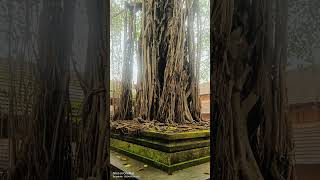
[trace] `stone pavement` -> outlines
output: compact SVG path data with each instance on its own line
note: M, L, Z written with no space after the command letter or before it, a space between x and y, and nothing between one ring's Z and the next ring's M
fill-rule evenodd
M206 180L210 178L209 171L210 173L210 164L209 162L199 165L187 168L179 171L173 172L173 174L169 175L165 172L153 167L124 155L117 152L111 151L110 154L110 158L111 164L115 169L119 169L121 171L114 171L113 173L114 177L112 179L116 180L127 179L133 179L131 178L119 178L125 176L132 175L140 180Z

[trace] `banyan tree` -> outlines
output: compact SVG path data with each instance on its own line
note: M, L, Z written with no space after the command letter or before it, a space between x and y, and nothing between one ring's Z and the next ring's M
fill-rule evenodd
M109 89L108 82L109 77L107 72L108 68L107 45L108 32L107 25L108 25L107 10L109 10L109 5L106 1L96 0L86 0L88 20L88 37L87 56L85 66L85 76L81 75L76 69L78 76L84 95L84 99L82 103L81 111L80 130L79 137L77 141L75 169L75 175L84 179L88 179L92 178L98 180L108 179L109 175L109 151L108 147L109 133L108 135L109 124L107 120L110 116L109 115L107 99L108 98L107 91Z
M194 29L193 23L197 9L197 0L185 0L181 1L161 0L142 0L142 24L138 61L139 70L138 75L137 94L135 106L135 116L147 120L156 120L167 123L192 123L200 120L200 105L198 96L199 92L198 83L198 62L200 57L195 55L199 49L195 44Z
M293 146L291 140L291 130L290 123L287 117L286 105L285 70L287 55L287 0L265 0L259 1L241 0L216 0L211 5L211 40L212 46L211 63L212 71L211 75L214 105L211 110L214 116L212 127L212 133L211 147L213 148L212 169L211 173L214 179L221 180L236 180L240 179L253 180L273 179L278 180L289 180L294 179L293 152Z
M70 75L69 60L71 56L72 43L73 39L73 23L74 1L70 0L43 0L39 21L39 27L38 31L39 35L37 45L34 51L37 58L34 64L33 78L35 82L32 88L33 92L30 110L30 121L27 127L27 133L23 140L21 151L9 173L9 179L15 180L20 179L48 180L49 179L71 179L72 175L70 140L70 128L69 87L69 81Z

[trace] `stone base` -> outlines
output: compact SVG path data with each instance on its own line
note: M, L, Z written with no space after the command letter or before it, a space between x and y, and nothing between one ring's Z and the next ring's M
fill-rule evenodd
M169 133L162 133L149 131L144 133L138 137L122 136L115 134L111 134L111 142L110 144L112 149L133 158L144 162L162 170L170 174L175 171L183 169L192 166L201 164L210 161L210 151L209 147L210 145L209 134L210 134L208 130L203 130L201 131L188 132L171 134Z

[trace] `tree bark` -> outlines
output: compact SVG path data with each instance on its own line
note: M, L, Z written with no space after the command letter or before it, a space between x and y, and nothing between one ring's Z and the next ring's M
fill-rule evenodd
M213 103L215 108L213 113L216 126L213 127L216 132L212 138L214 155L212 171L213 179L233 180L242 179L252 180L259 179L280 179L289 180L294 179L292 145L290 130L290 123L287 118L286 111L285 69L286 55L286 17L287 1L274 0L270 1L257 1L219 0L212 3L211 14L212 21L211 28L212 53L211 59L213 68L211 88L214 93Z
M34 88L36 92L34 102L32 109L31 133L25 138L26 142L24 145L22 155L17 161L16 165L9 174L11 179L71 179L71 161L69 123L69 112L70 112L68 99L69 93L68 87L69 79L69 60L72 46L73 28L73 15L74 5L72 1L53 0L55 1L44 1L40 19L39 34L40 35L38 43L39 47L38 53L38 58L36 63L37 67L35 76L36 82Z
M106 67L109 62L107 62L106 44L107 38L107 27L106 10L109 6L108 2L97 0L87 0L88 20L89 24L88 41L86 68L85 72L86 76L83 78L84 96L85 96L82 108L80 134L78 142L78 147L76 157L77 157L76 176L87 179L89 177L95 177L100 180L109 178L109 168L107 160L108 160L108 139L109 135L107 131L108 126L108 120L110 116L109 111L109 104L107 100L107 82Z
M129 120L133 118L132 94L132 90L133 62L134 43L135 39L134 40L135 31L134 33L135 19L135 4L134 4L132 9L130 9L129 14L129 27L127 30L127 16L125 17L124 48L124 61L122 69L122 74L121 91L119 104L115 113L114 119L117 120Z
M192 30L194 30L192 26L194 18L194 12L192 9L193 5L193 1L186 1L180 2L153 0L145 0L142 4L142 28L142 46L141 63L139 67L142 70L140 75L141 79L138 88L137 104L135 116L150 120L156 119L162 122L171 123L192 123L200 119L200 113L199 102L197 94L198 90L198 82L196 82L195 47L192 43L193 36ZM187 22L189 27L185 26Z

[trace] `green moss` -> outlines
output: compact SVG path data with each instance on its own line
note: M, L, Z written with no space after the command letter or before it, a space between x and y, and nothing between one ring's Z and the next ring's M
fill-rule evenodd
M175 164L174 164L170 166L166 169L167 172L172 173L174 171L180 170L186 168L196 165L197 165L211 161L210 160L210 156L204 156L206 157L202 157L197 159L190 159L190 160Z
M161 132L153 130L151 130L149 131L143 132L143 134L144 136L156 138L170 140L171 140L190 139L204 137L209 137L210 135L210 130L202 130L186 132L176 133L171 133Z
M71 109L73 117L72 116L72 121L75 123L79 123L81 119L79 115L79 114L81 110L81 102L79 102L71 101Z
M170 160L172 165L175 164L180 164L178 163L185 162L191 160L202 158L210 155L210 148L208 147L201 147L203 148L198 148L189 150L172 153L170 156Z
M175 171L180 170L192 166L204 163L210 160L210 146L205 147L197 148L181 151L171 153L161 151L161 150L151 148L143 146L113 138L111 138L110 143L112 149L119 152L131 157L139 160L157 168L164 170L170 174Z
M124 137L118 134L112 134L111 137L117 139L125 141L143 146L155 149L166 152L174 152L203 147L206 147L210 145L210 141L209 138L196 138L192 139L174 140L163 140L155 138L150 138L142 136L138 137L134 137L126 136Z
M155 149L128 142L112 138L111 139L110 143L111 147L119 149L127 152L133 154L141 156L152 160L153 161L168 165L168 166L190 160L205 157L210 155L210 149L209 147L205 147L197 148L181 151L171 153L165 152Z
M146 158L150 159L153 161L168 165L170 165L170 159L168 155L168 153L163 152L153 149L131 143L130 143L112 138L110 140L110 146L116 148L126 151L130 153L145 157Z
M71 101L71 108L74 109L79 110L81 107L81 102L79 102Z

